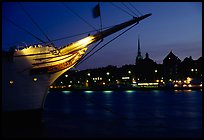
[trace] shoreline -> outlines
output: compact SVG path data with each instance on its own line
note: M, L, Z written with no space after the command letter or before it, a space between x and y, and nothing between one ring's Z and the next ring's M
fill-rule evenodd
M111 91L109 90L116 91L120 91L135 90L145 90L143 91L152 90L201 90L202 92L202 87L184 87L186 88L180 87L164 87L148 88L101 88L97 87L99 88L50 88L49 91Z

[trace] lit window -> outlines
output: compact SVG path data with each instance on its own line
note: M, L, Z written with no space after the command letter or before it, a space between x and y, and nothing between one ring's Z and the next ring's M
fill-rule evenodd
M90 76L90 73L89 73L86 75Z
M194 70L195 69L191 69L192 73Z
M68 77L67 73L65 76L66 77Z
M155 74L157 71L158 70L155 70Z
M35 77L34 76L33 81L37 81L37 78Z
M194 70L197 71L197 69Z
M130 79L130 77L122 77L122 79Z
M108 72L105 74L110 75L110 73Z
M131 74L131 71L128 71L129 74Z
M111 81L109 78L108 81Z
M12 84L15 82L12 80L10 80L9 83Z

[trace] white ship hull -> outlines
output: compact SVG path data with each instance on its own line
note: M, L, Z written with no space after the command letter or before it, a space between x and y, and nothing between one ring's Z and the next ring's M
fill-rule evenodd
M26 48L22 50L15 51L13 56L7 57L9 56L3 58L3 70L2 76L3 80L2 85L3 89L2 98L3 98L2 103L2 108L3 112L19 111L30 110L43 109L45 99L48 93L49 86L62 74L74 66L79 58L84 54L87 48L80 50L75 53L71 55L70 54L64 55L56 55L51 52L56 49L52 47L39 47L35 48L31 47L30 48ZM72 62L65 65L61 65L69 61L70 61ZM40 55L35 55L40 53L41 51L45 52ZM36 66L36 63L40 63L40 64ZM44 59L42 60L35 60L37 59ZM46 59L50 57L52 59Z

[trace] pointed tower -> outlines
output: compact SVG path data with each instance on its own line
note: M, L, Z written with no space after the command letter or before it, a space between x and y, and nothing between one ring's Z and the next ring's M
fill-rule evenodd
M138 36L138 52L136 58L136 63L137 65L139 61L142 60L143 60L143 58L141 54L140 47L140 40Z

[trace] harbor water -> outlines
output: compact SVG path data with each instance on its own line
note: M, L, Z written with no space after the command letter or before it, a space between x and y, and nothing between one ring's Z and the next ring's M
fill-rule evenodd
M53 91L48 93L44 108L43 121L42 136L50 138L202 138L202 91L198 90L145 90L138 91L130 90L124 91Z

